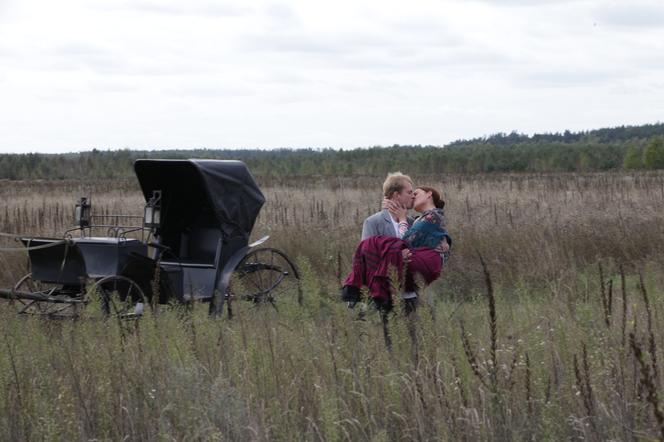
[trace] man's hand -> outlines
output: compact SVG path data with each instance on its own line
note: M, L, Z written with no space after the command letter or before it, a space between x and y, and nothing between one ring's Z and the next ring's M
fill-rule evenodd
M443 238L443 239L436 248L436 250L440 253L445 253L449 251L450 249L450 247L447 241L447 238Z
M398 220L396 221L402 222L407 221L407 214L408 210L403 206L397 202L389 199L384 198L382 202L382 209L386 209Z
M404 264L406 264L406 266L409 262L410 264L412 253L409 248L404 248L406 249L402 249L402 255Z

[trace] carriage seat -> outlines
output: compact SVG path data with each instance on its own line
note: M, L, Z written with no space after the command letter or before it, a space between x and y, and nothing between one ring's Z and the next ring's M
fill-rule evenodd
M188 232L184 232L180 235L179 254L180 261L184 265L215 267L220 253L222 239L220 229L198 227Z
M211 298L214 288L217 272L212 269L218 268L222 247L222 234L218 228L196 227L166 239L164 243L170 246L178 259L169 259L173 256L166 255L166 260L161 261L162 269L170 273L170 277L177 293L181 293L182 300L203 299Z
M223 238L220 230L216 228L198 227L197 228L171 236L163 237L163 244L170 247L174 256L170 253L165 256L161 263L172 265L193 268L214 268L223 267L233 254L248 244L248 238L243 236Z

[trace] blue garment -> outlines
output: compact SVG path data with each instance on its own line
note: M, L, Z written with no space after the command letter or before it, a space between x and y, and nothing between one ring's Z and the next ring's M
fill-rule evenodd
M420 222L415 224L404 234L403 239L408 242L410 246L414 248L419 247L423 247L436 248L446 236L449 244L451 242L449 235L446 230L433 223L427 222Z
M447 238L447 242L451 247L452 239L445 228L444 214L442 209L432 209L427 211L417 220L413 224L404 234L402 238L413 248L422 247L436 248L442 242L443 238Z

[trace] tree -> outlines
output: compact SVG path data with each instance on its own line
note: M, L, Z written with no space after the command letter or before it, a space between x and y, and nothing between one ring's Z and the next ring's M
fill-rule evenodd
M660 137L653 138L645 149L643 155L643 163L645 167L652 169L659 169L664 168L664 140Z
M637 169L642 167L642 156L638 149L633 145L627 149L623 161L623 167L626 169Z

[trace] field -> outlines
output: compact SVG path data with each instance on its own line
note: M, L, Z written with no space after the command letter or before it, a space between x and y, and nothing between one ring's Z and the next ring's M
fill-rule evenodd
M282 249L296 259L303 275L305 303L302 307L250 311L231 319L209 320L204 305L190 311L165 305L129 327L84 316L79 321L48 321L16 315L12 304L0 304L2 327L0 363L0 433L8 440L435 440L643 440L664 438L664 398L662 392L664 330L664 174L652 172L581 174L514 174L418 176L415 183L443 188L449 229L454 238L452 257L441 279L426 290L416 318L396 314L390 321L393 349L386 350L379 315L371 310L364 321L337 300L340 281L348 271L363 219L379 208L382 177L323 179L304 177L259 182L268 200L252 236L271 235L268 245ZM91 196L94 212L141 214L143 201L134 181L79 182L0 182L0 232L59 236L71 223L74 201L81 195ZM28 270L25 253L5 251L0 252L0 287L9 287ZM10 238L0 238L0 247L17 247Z

